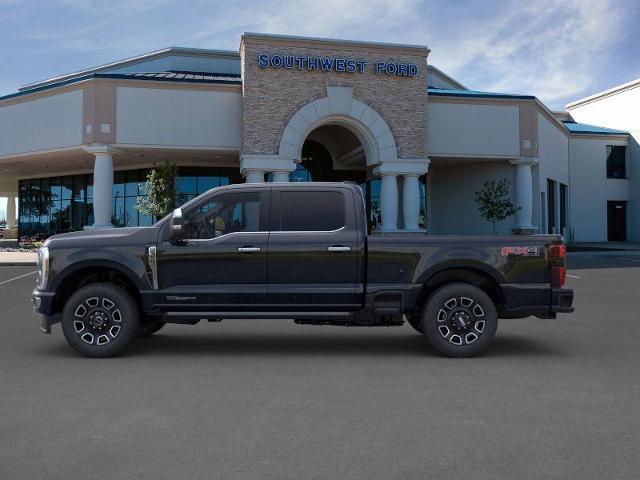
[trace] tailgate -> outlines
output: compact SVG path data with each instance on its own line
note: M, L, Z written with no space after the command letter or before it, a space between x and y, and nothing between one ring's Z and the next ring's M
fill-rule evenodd
M551 245L562 245L562 237L558 235L534 235L532 236L512 236L508 242L502 242L498 247L501 260L503 274L507 283L550 283L551 279L548 254Z

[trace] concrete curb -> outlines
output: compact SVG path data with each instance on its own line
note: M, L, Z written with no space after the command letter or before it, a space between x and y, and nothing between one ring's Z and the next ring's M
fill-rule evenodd
M616 251L591 251L571 252L567 252L567 257L586 257L590 256L605 257L625 257L623 256L640 257L640 250L626 250L622 251L618 250Z

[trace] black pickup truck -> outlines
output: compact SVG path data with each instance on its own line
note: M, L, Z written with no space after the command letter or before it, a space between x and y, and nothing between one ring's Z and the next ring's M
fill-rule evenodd
M474 356L485 350L495 334L498 318L540 317L553 319L557 312L572 312L573 291L565 288L565 247L559 235L511 236L435 236L423 234L367 235L364 200L358 187L348 183L266 183L225 186L208 191L150 227L91 230L52 236L39 251L38 283L32 297L34 310L42 315L42 331L50 333L52 324L61 322L64 335L73 348L86 356L105 357L119 353L136 336L150 335L168 322L185 324L226 319L292 319L298 324L362 326L401 326L405 320L443 354L456 357Z

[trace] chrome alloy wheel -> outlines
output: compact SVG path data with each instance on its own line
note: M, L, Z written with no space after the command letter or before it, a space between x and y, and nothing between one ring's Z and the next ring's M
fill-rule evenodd
M486 322L485 313L481 305L471 298L462 296L452 297L445 301L437 313L438 331L443 338L452 344L459 346L471 344L477 340L482 334L484 330Z
M109 343L118 336L121 330L122 315L116 304L112 300L107 297L95 297L87 298L76 306L74 313L73 327L76 335L86 343L92 345L101 346Z

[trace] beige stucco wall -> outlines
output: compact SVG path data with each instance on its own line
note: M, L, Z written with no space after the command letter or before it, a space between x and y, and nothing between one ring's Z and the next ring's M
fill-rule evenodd
M519 133L519 109L517 105L502 105L444 102L440 100L430 102L428 115L429 127L428 136L429 154L433 156L441 155L446 156L490 156L515 158L520 156Z
M427 103L426 80L427 67L426 56L428 52L425 48L423 54L401 48L376 49L365 45L315 44L307 42L300 44L295 40L274 42L270 40L253 37L243 37L240 51L243 71L242 152L246 154L277 154L282 133L290 118L302 107L313 100L327 96L327 86L353 87L353 97L365 103L378 112L388 124L395 140L399 158L426 158L426 113ZM368 61L365 73L348 73L278 68L261 68L258 64L258 56L264 54L335 57ZM418 68L417 75L410 77L389 76L385 74L376 75L374 66L377 61L417 64Z
M26 100L7 105L0 106L0 156L73 146L82 144L83 100L83 90L75 90L56 95L52 95L32 100Z
M481 190L484 182L488 180L498 180L507 179L510 183L510 191L512 199L515 203L515 168L507 162L508 161L462 161L458 164L443 166L431 166L428 175L428 196L427 201L430 217L428 215L428 231L432 234L477 235L492 234L492 225L480 216L475 198L475 192ZM507 234L517 225L513 216L498 224L498 233Z
M604 138L584 138L576 136L571 138L570 149L570 216L575 241L594 242L607 241L607 201L630 201L630 181L626 179L608 179L606 175L606 151L607 145L627 145L627 141ZM635 223L632 215L627 222L628 233Z
M616 129L629 131L630 137L628 144L628 154L629 198L628 239L634 241L640 241L640 84L635 84L628 88L615 93L573 106L569 106L568 111L576 121ZM595 237L596 233L589 233L590 236ZM603 232L598 232L599 237L603 236ZM610 182L620 182L620 180L610 180ZM601 168L598 173L603 173ZM615 200L620 198L610 198Z
M240 130L241 96L239 91L220 91L185 89L118 87L116 103L117 107L117 144L158 145L238 150L240 145Z
M12 179L6 178L3 174L0 178L0 197L3 197L11 195L16 197L18 193L18 182L16 179Z

